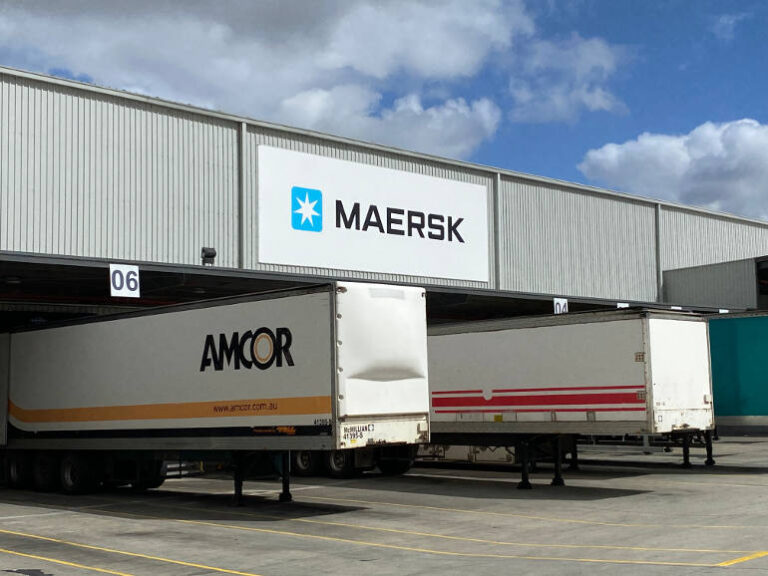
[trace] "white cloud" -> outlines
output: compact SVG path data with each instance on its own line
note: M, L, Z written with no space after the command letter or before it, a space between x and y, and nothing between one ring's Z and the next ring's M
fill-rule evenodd
M417 149L424 149L428 143L443 139L439 145L435 146L438 154L450 157L464 157L496 132L502 114L493 102L485 98L468 103L463 99L450 99L438 105L424 108L418 95L412 94L395 102L394 107L383 112L381 121L370 119L379 126L376 126L380 141L385 143L397 140L400 134L408 134L409 139Z
M336 87L330 90L313 89L299 94L284 101L281 106L280 117L294 119L323 131L339 130L352 137L365 137L385 145L398 145L406 136L408 148L427 151L442 156L463 158L467 156L485 140L493 136L501 119L501 112L491 100L483 99L468 103L463 99L449 99L437 105L425 107L417 94L409 94L395 101L391 107L382 109L378 115L369 114L376 107L380 98L378 94L362 86L349 85Z
M587 153L578 169L590 180L624 191L650 197L699 206L761 219L768 219L768 127L750 118L726 123L704 123L685 135L642 134L636 139L620 144L608 144Z
M403 0L397 2L368 4L354 2L353 9L342 17L333 31L327 50L320 61L331 69L349 67L363 74L377 78L384 78L401 71L423 78L453 78L459 76L472 76L479 70L490 53L509 48L513 34L529 34L533 32L533 22L520 3L509 3L506 14L499 2L473 0L472 9L468 10L465 0L453 0L437 4Z
M355 85L342 85L327 89L315 88L301 92L283 100L277 114L278 118L286 122L296 122L302 125L313 126L320 130L324 130L340 121L345 122L351 122L369 116L377 105L381 98L380 94L363 86Z
M204 0L133 0L129 3L78 0L52 3L46 0L0 0L0 64L47 72L53 69L69 70L74 76L85 74L99 84L234 113L442 155L466 158L497 132L502 116L498 102L510 101L509 91L480 79L510 73L509 62L514 62L513 119L531 121L573 121L584 111L619 111L622 105L607 84L621 62L619 49L599 39L585 39L575 34L567 40L552 41L542 37L522 0L472 0L445 0L439 3L428 0L259 0L229 0L225 6Z
M601 111L617 113L623 112L627 107L608 90L608 81L627 57L626 50L598 38L584 39L576 33L566 39L557 41L535 40L529 44L526 55L518 69L511 78L509 88L514 101L511 118L519 122L574 122L583 111Z
M726 43L732 41L735 37L735 31L737 24L743 20L750 18L752 14L746 13L740 13L738 14L724 14L717 17L710 27L710 31L720 40Z
M453 82L476 75L495 53L509 49L515 34L531 34L535 28L521 1L477 0L468 11L464 0L451 0L439 4L406 0L343 2L233 1L224 10L211 3L137 0L128 5L81 0L53 4L34 1L4 3L0 9L0 52L13 55L12 65L46 71L57 68L88 74L95 82L160 97L437 154L466 157L497 130L500 112L486 95L467 101L452 95ZM395 101L391 106L382 105L385 93ZM421 92L432 94L427 105L422 103Z

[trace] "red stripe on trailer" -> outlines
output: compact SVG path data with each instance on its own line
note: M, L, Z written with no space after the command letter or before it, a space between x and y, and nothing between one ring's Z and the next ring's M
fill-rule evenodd
M622 386L595 386L573 387L561 387L539 388L517 389L494 389L493 393L519 393L532 392L555 391L578 391L601 390L619 390L628 389L641 390L646 387L643 385L626 385ZM461 391L457 391L458 394Z
M636 393L609 393L581 394L564 394L560 395L544 394L521 396L503 396L486 399L482 397L448 397L432 398L432 407L495 406L547 406L576 405L609 404L640 404ZM646 402L642 401L643 407Z
M511 412L524 412L528 413L535 412L611 412L636 411L646 411L645 407L610 407L606 408L578 408L536 409L517 409ZM435 410L435 413L503 413L498 409L478 409L476 410Z
M581 391L616 390L642 390L646 387L643 385L623 385L621 386L592 386L570 387L557 387L514 389L493 389L492 393L517 393L521 394L533 392ZM442 390L438 391L432 391L432 395L469 394L482 394L483 390Z
M482 394L483 390L451 390L449 391L433 391L432 393L433 395L450 394Z

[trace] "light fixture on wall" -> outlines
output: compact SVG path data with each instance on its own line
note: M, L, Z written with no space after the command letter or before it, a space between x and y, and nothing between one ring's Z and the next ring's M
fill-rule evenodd
M201 250L201 259L203 265L213 265L216 257L217 253L216 249L212 247L203 247Z

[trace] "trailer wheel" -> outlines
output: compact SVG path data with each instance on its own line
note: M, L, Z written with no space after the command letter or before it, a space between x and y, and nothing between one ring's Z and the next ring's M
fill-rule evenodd
M96 489L98 483L96 477L94 463L84 455L73 453L65 456L62 460L60 466L60 478L62 491L69 494L81 494L93 491Z
M32 462L30 456L23 452L10 452L7 457L7 479L9 487L13 488L22 489L28 488L32 485L33 477Z
M55 454L47 452L41 452L35 455L33 466L33 484L36 491L47 492L57 491L60 486L60 465Z
M414 461L405 459L385 459L379 461L377 465L382 474L390 476L401 475L407 472L411 467Z
M397 446L385 447L381 449L377 464L380 471L385 475L400 475L406 473L412 466L417 455L418 447L410 445L408 446Z
M317 473L319 466L319 456L315 451L302 450L300 451L292 451L291 454L292 458L291 467L293 474L297 476L311 476Z
M167 468L165 462L161 460L155 460L147 462L141 462L139 470L139 478L135 481L131 482L131 488L135 491L145 491L151 489L157 488L163 484L166 478Z
M330 450L326 456L326 462L328 470L330 476L336 478L351 478L355 474L354 459L354 454L353 450Z

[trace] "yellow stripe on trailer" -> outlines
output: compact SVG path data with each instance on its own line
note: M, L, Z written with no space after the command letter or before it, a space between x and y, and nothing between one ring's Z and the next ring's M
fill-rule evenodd
M185 419L257 416L330 414L331 410L331 396L307 396L307 397L227 400L210 402L167 403L139 405L84 407L80 408L24 409L9 401L9 414L19 422L29 423L81 422L136 420Z

